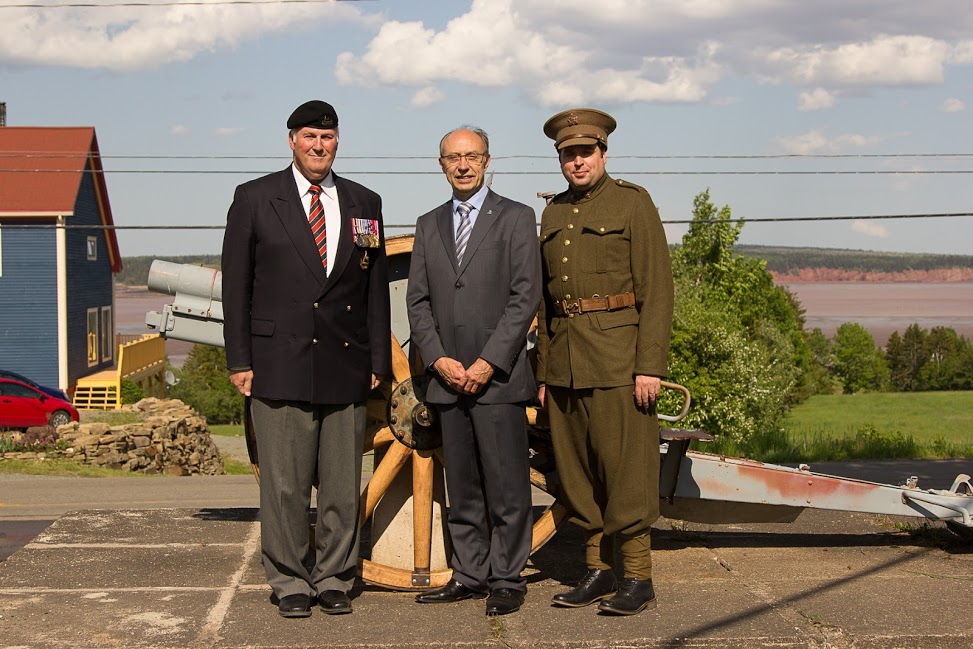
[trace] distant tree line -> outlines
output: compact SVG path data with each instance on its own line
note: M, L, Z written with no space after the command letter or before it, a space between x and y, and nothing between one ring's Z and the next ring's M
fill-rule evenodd
M735 251L746 256L765 260L768 271L786 273L806 268L821 268L863 272L884 272L923 271L956 268L973 268L973 256L924 253L907 253L885 252L839 249L740 245L735 247Z
M812 371L816 393L876 391L930 391L973 390L973 344L950 327L937 327L927 330L916 324L910 325L901 336L898 331L892 332L885 350L879 349L868 330L858 323L845 323L839 326L834 336L829 339L817 327L807 335L816 365Z

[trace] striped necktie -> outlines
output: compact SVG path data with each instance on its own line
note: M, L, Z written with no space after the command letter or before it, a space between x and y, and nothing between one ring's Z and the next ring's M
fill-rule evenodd
M457 228L455 242L457 262L458 266L462 264L463 258L472 229L472 225L469 217L473 207L469 202L463 202L456 208L460 216L460 222Z
M311 185L307 191L312 194L309 212L309 222L312 234L320 255L323 266L327 271L327 247L326 222L323 207L320 199L321 187L316 185Z

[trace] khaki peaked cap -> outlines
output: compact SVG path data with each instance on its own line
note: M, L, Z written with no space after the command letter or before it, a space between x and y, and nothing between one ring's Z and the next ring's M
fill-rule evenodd
M610 115L600 110L588 108L574 108L559 113L548 119L544 126L544 134L555 141L555 148L559 150L572 145L601 144L607 147L607 138L616 128L616 120Z

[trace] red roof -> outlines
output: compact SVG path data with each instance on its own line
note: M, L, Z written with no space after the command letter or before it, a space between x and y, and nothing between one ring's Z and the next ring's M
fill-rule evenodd
M73 213L83 173L92 172L101 220L104 225L112 226L113 222L106 184L94 127L0 127L0 219L15 217L39 218L70 217ZM121 260L115 231L108 228L105 232L113 273L121 270Z

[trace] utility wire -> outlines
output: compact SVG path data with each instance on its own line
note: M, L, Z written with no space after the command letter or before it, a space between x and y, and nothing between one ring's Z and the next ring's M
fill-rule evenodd
M764 176L768 175L785 176L806 176L810 175L833 176L858 175L966 175L973 174L973 169L943 170L906 170L735 170L691 171L682 170L666 171L633 170L611 171L614 177L631 176ZM178 170L124 169L104 170L82 169L0 169L0 173L67 173L72 174L85 173L173 175L187 174L192 175L264 175L274 170L216 170L194 169ZM409 171L366 171L342 170L341 176L364 176L383 175L401 176L442 175L441 170ZM492 173L498 176L559 176L560 172L556 169L549 171L497 171Z
M662 224L698 224L702 225L732 223L770 223L839 221L858 220L888 220L971 217L973 212L951 212L945 213L883 215L858 215L783 217L761 217L749 218L745 217L725 220L700 221L692 219L662 219ZM226 225L109 225L33 224L3 224L2 229L53 229L76 230L222 230ZM416 224L385 224L384 229L414 229Z
M329 4L337 2L360 2L369 0L213 0L209 1L201 0L170 0L162 2L114 2L84 3L77 2L48 4L34 3L2 4L0 9L51 9L74 8L117 8L121 7L134 8L192 6L262 5L301 4Z

